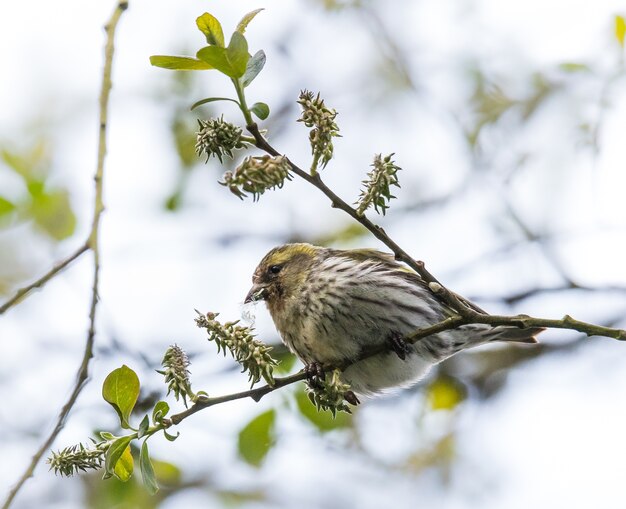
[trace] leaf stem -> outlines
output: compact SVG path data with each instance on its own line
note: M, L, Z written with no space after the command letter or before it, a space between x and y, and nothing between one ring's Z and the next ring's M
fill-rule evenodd
M235 79L231 79L236 91L239 101L239 105L242 112L247 125L252 124L253 120L251 113L247 105L245 94L243 87L239 79Z

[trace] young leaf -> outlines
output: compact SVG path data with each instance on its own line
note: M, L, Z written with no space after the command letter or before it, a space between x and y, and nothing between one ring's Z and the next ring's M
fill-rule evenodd
M240 456L248 463L256 467L260 466L269 451L275 442L274 431L276 413L273 409L259 415L251 421L240 431L238 439L238 448Z
M151 65L162 68L173 70L208 70L213 68L210 64L192 57L159 55L154 55L150 57Z
M134 470L134 461L132 455L130 446L127 446L124 450L121 456L115 465L114 470L114 474L120 481L125 482L129 480Z
M149 419L147 413L142 420L140 424L138 429L137 438L140 439L144 436L145 436L147 431L148 431L149 425Z
M248 25L257 14L264 10L263 8L259 8L246 14L240 21L237 26L236 31L243 35Z
M130 453L130 449L129 445L133 438L132 436L124 436L116 439L108 448L105 457L105 464L104 466L105 470L104 479L109 478L113 475L120 476L116 470L116 467L120 459L124 455L126 450L128 450L124 462L120 467L120 471L122 475L119 480L128 480L128 478L122 479L124 471L128 471L128 456ZM130 457L130 472L132 475L132 454Z
M159 423L168 413L170 408L168 403L164 401L160 401L156 403L156 404L153 410L152 417L154 424Z
M144 485L149 494L153 495L157 493L159 489L153 466L150 459L146 440L142 445L140 455L140 468L142 475Z
M242 84L244 88L248 86L253 81L263 68L265 64L266 60L266 56L263 50L259 50L247 63L246 70L242 78Z
M103 440L109 441L114 439L117 438L116 436L109 432L103 431L98 433Z
M248 45L244 36L240 32L236 31L232 34L229 45L226 51L226 55L230 63L236 74L234 77L238 78L244 75L250 56L248 52Z
M198 59L199 59L228 76L235 79L239 77L226 55L226 49L218 46L206 46L198 51L196 55Z
M121 426L126 429L130 428L128 420L131 412L138 398L140 389L140 383L136 373L125 365L111 372L106 378L103 384L102 393L103 398L116 410L120 419Z
M267 104L261 102L257 102L250 107L250 111L256 115L259 119L264 120L269 116L270 110Z
M224 47L224 37L222 28L220 22L215 17L208 13L205 13L196 19L196 23L199 30L203 32L206 38L208 44L221 47Z
M229 98L218 97L214 97L212 98L208 98L201 100L198 101L191 106L190 110L193 110L198 107L204 104L217 101L229 101L233 102L239 106L239 102L233 99Z
M171 442L175 441L180 435L180 431L179 433L178 431L176 435L169 434L166 430L163 430L164 435L167 440Z

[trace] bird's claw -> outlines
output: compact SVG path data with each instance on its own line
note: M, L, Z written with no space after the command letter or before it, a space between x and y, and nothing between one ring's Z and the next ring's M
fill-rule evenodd
M397 355L400 359L405 360L407 356L412 350L410 346L404 339L402 335L396 332L391 332L387 339L387 340L391 348Z
M322 385L322 383L325 379L325 373L322 364L314 361L305 365L304 370L308 382L313 386L320 388Z
M360 401L354 392L350 390L351 391L347 391L344 395L344 399L350 404L355 406L360 404Z

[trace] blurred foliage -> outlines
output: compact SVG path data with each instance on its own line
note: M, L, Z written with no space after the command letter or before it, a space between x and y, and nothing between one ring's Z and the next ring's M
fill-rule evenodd
M85 507L92 509L150 509L159 507L162 501L170 496L195 484L183 482L180 469L174 464L152 458L152 463L157 477L161 485L161 490L154 495L149 494L138 477L134 475L127 483L111 477L107 483L102 483L102 474L98 472L91 473L80 477L86 489Z
M428 407L433 411L440 410L452 410L457 407L460 403L466 399L467 395L467 390L463 384L457 379L449 376L440 375L429 383L425 390Z
M626 21L624 17L620 15L615 15L615 35L618 42L621 47L624 48L624 43L626 31Z
M49 144L44 140L40 139L27 148L19 149L5 145L0 152L1 157L0 176L8 181L18 181L9 189L3 188L0 192L0 227L12 226L24 222L31 223L37 232L44 234L54 241L60 241L69 237L75 232L76 218L70 202L68 190L49 183L52 164Z
M169 211L175 211L180 208L183 194L187 184L188 177L198 159L195 150L195 133L198 125L194 123L187 112L182 110L176 110L170 124L170 130L180 164L176 182L174 189L170 195L165 199L165 208Z
M288 351L288 350L282 343L279 345L272 345L272 352L273 356L278 363L274 369L275 373L280 374L287 374L291 372L296 363L297 359L295 355Z
M238 451L241 458L249 464L256 467L260 466L268 453L275 443L275 431L276 411L271 409L257 416L241 429L238 436Z
M528 92L525 96L515 97L506 92L505 88L495 80L488 77L486 73L477 66L471 69L470 74L473 90L471 102L474 112L474 117L470 125L466 130L466 136L471 148L479 148L479 137L484 128L497 123L507 112L515 112L518 116L516 125L524 123L533 115L549 96L558 89L558 85L552 82L542 73L536 72L529 77Z
M164 208L169 211L177 211L181 206L188 179L195 166L199 161L195 150L197 121L189 111L189 98L195 94L201 83L197 73L187 72L167 73L167 88L166 95L168 103L174 105L170 113L169 127L169 135L178 159L176 178L172 192L164 199Z
M325 9L329 11L337 11L350 8L362 8L369 1L359 0L313 0L313 3L320 5Z
M334 230L329 231L326 233L308 241L314 244L322 246L330 246L335 244L348 243L356 241L368 235L369 231L359 223L352 221Z
M449 481L451 470L456 454L456 438L454 432L448 432L434 441L428 448L421 448L411 454L401 466L402 470L418 475L423 473L425 469L437 468L443 479L444 483Z

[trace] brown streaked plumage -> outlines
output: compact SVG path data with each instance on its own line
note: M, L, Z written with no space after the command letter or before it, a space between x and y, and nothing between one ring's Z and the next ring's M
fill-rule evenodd
M387 342L393 342L415 330L438 322L453 314L449 307L434 296L420 276L399 263L390 255L373 250L337 250L300 243L280 246L273 249L261 260L253 275L253 285L245 301L264 300L283 341L306 365L321 364L331 365L358 358L364 349ZM465 349L491 341L536 342L535 336L543 329L521 329L513 327L492 327L484 325L468 325L427 337L406 347L406 356L401 351L379 354L355 363L346 369L342 376L358 394L374 394L390 388L408 386L418 381L431 366Z

